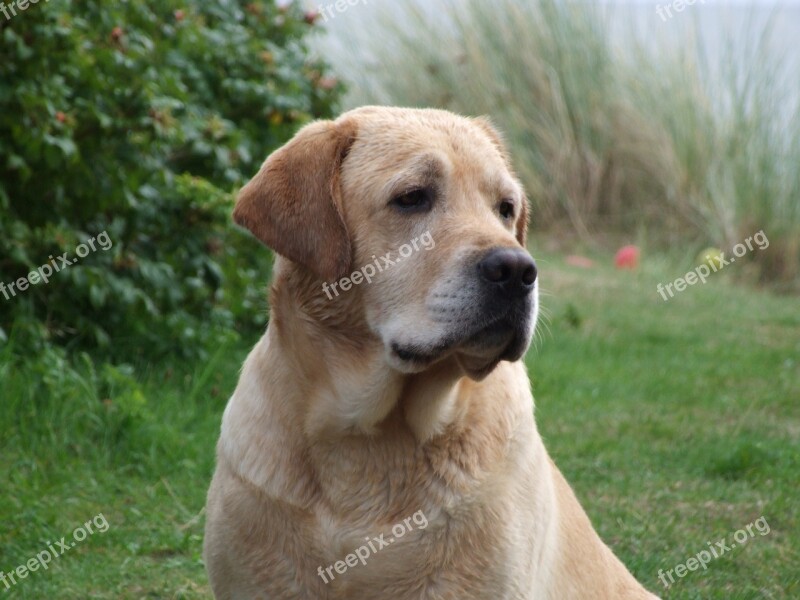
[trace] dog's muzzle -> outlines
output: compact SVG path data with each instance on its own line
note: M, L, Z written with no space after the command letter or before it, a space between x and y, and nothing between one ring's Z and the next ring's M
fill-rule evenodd
M483 378L501 361L515 361L522 357L529 345L535 323L537 308L536 291L537 269L533 258L522 248L496 247L486 251L463 266L460 274L446 280L443 287L433 291L428 308L442 333L426 343L403 343L394 339L391 346L392 355L406 368L422 369L449 354L454 353L466 372L475 379Z
M466 362L491 367L499 360L517 361L526 351L529 343L536 306L535 290L538 273L534 259L525 250L514 248L492 248L476 263L481 290L479 296L482 300L478 312L484 325L460 345Z

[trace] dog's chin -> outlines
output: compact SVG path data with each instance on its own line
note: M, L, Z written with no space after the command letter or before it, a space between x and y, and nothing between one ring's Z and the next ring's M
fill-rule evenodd
M456 358L463 371L473 380L479 381L488 376L501 361L508 361L513 362L520 359L525 353L529 344L529 337L526 332L515 330L485 334L481 334L482 339L478 338L473 340L458 350Z
M500 362L499 358L488 359L476 357L461 353L457 353L455 357L458 364L462 371L471 379L475 381L480 381L486 378L495 368Z
M426 370L436 363L451 356L455 358L460 367L469 378L479 381L488 376L501 361L517 361L524 355L530 342L530 334L525 327L521 328L502 323L497 323L465 338L422 346L414 344L405 345L398 342L392 343L389 352L389 360L393 368L405 373L418 373Z

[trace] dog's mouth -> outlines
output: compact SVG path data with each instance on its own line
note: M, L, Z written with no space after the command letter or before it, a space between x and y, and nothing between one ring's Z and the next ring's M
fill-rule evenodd
M464 331L452 334L433 345L403 344L394 341L391 345L391 352L411 371L416 372L424 370L433 364L449 356L454 355L460 366L471 379L480 380L484 378L503 360L516 361L524 355L529 343L529 322L531 318L529 311L509 309L503 314L495 314L490 318Z

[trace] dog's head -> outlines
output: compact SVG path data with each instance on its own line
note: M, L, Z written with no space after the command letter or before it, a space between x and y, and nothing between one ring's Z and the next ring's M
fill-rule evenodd
M333 313L357 305L359 314L352 315L381 341L389 364L400 372L419 372L444 359L452 356L469 376L478 379L489 373L501 360L519 360L529 345L537 315L537 270L526 249L527 201L521 185L513 173L500 136L485 119L466 119L445 111L366 107L346 113L335 121L319 121L306 126L292 140L269 157L257 175L240 191L233 219L290 262L288 267L315 274L315 289ZM343 295L359 295L359 303L342 302Z

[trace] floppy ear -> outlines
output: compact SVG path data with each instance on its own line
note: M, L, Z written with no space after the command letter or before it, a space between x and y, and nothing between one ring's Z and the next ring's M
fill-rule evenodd
M482 116L471 120L486 134L502 156L509 170L513 173L513 168L510 157L501 133L496 129L488 117ZM529 213L527 195L523 199L521 210L516 226L516 238L523 247L527 247L527 232Z
M349 236L342 214L340 182L340 166L356 135L355 123L351 120L340 123L329 121L318 121L305 126L285 145L270 155L255 176L240 191L232 217L237 224L250 230L259 240L279 254L307 268L325 280L334 280L350 269L351 251Z

